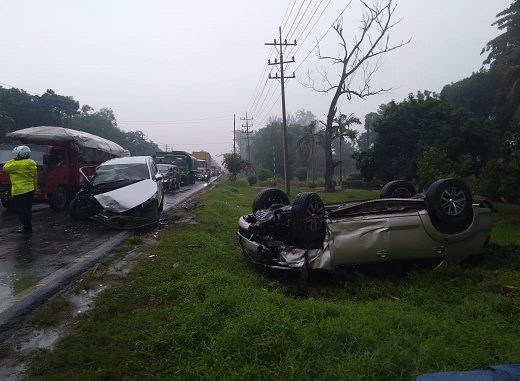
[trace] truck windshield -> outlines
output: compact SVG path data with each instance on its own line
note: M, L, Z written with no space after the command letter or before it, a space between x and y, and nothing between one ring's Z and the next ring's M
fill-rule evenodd
M167 173L169 169L174 167L170 164L157 164L157 167L160 173Z
M117 185L121 187L146 179L151 179L147 165L143 163L132 164L124 164L102 165L97 168L93 182L93 187L106 186L104 185L111 186Z
M39 165L43 165L43 156L47 150L47 146L33 145L27 145L31 150L31 159L35 161ZM20 144L0 144L0 164L4 164L7 161L13 158L12 150Z

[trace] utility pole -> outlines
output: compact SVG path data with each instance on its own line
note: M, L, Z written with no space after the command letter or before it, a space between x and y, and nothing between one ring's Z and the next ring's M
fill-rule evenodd
M233 134L234 132L233 141L233 157L236 157L236 122L235 113L234 116L234 122L233 120L234 127Z
M268 60L268 65L280 65L280 77L278 77L278 72L274 78L269 72L269 79L280 79L281 85L282 111L283 128L284 158L285 193L289 196L290 194L289 173L288 146L286 113L285 96L285 79L295 78L294 71L292 76L284 76L284 64L293 63L295 61L293 56L291 61L284 61L283 54L283 48L289 46L296 46L296 40L292 43L288 43L286 39L282 42L281 25L279 28L279 39L278 43L275 38L273 43L265 43L265 45L276 46L279 51L279 63L276 58L274 64Z
M247 142L247 153L248 161L251 162L250 149L250 142L249 135L250 133L249 128L252 127L252 123L250 126L249 122L253 120L253 118L248 118L247 113L246 111L246 117L244 118L240 118L240 120L245 121L245 126L243 123L241 127L246 128L246 130L241 132L246 134Z
M273 145L272 149L273 157L273 176L272 185L275 186L276 184L276 159L275 152L275 148Z

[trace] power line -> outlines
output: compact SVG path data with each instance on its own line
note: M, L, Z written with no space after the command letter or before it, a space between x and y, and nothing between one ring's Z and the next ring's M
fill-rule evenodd
M305 4L306 0L303 0L294 19L289 30L286 34L287 35L289 35L302 9L304 4Z
M296 69L297 70L300 68L314 50L333 27L334 23L336 23L342 15L352 2L352 0L350 0L337 17L334 21L329 27L324 34L317 42L302 61L300 63Z
M271 115L269 115L276 104L277 104L281 97L281 94L278 94L278 96L275 100L271 105L271 106L267 112L265 113L263 118L261 124L264 124L269 116Z
M330 5L332 0L329 0L328 2L322 10L318 17L314 22L311 28L306 35L303 41L300 42L297 49L295 53L297 53L301 48L310 34L314 29L319 21L322 17L324 13ZM305 25L301 30L298 36L298 41L308 28L324 0L320 0L320 1L317 5L312 11ZM264 99L259 107L253 112L256 114L262 113L264 111L263 106L269 104L270 100L266 104L265 101L269 96L269 90ZM287 57L291 55L295 48L295 46L291 46L288 53L286 53ZM256 105L258 106L259 99L263 96L260 94ZM300 21L304 19L305 11L300 20ZM296 34L297 28L293 31L293 35ZM271 94L270 99L272 99L274 94ZM309 6L311 3L309 1ZM291 40L292 37L288 39Z
M298 29L299 25L300 27L301 22L304 18L309 8L312 3L312 0L310 0L305 9L304 12L300 18L295 28L292 33L288 36L288 40L291 40L295 34Z
M209 121L222 121L230 119L230 114L225 116L220 116L200 118L187 119L171 120L124 120L119 122L123 124L134 125L142 125L165 124L171 124L194 123L205 123Z
M251 99L249 103L247 103L251 105L248 108L249 112L253 109L255 102L259 96L259 91L261 84L262 79L265 77L266 69L267 71L267 66L265 66L263 71L260 76L254 91L253 94L254 94ZM296 3L296 0L293 0L292 7L288 15L287 13L291 5L291 3L289 3L286 9L283 17L281 23L283 23L285 19L285 20L284 28L292 13L292 11ZM276 48L272 47L268 55L268 59L272 57L271 56L275 49ZM285 17L287 16L287 20ZM265 85L264 83L264 87L265 89Z
M262 101L262 102L255 112L255 114L261 114L265 110L264 108L266 104L265 102L269 99L269 100L272 99L275 93L274 90L276 89L274 85L274 82L270 82L270 84L265 96Z
M293 0L293 4L290 12L283 26L282 25L282 30L283 32L288 21L296 3L296 0ZM282 21L283 23L283 20Z
M329 1L325 6L319 16L315 21L312 28L310 29L305 38L302 39L302 37L305 32L311 23L318 10L323 2L323 0L320 0L316 7L312 12L307 22L300 32L300 34L295 38L300 42L296 50L296 52L301 48L306 41L309 35L312 31L321 18L323 14L330 4L332 0L329 0ZM289 50L288 54L292 54L292 53L295 48L296 47L291 47L290 52Z
M301 42L294 53L295 56L303 46L303 45L307 40L310 34L315 28L317 24L322 17L324 13L330 5L332 1L333 0L329 0L328 2L322 10L320 14L316 20L315 21L313 25L302 40L301 39L301 35L298 39L302 41ZM309 21L309 24L305 27L309 26L311 21ZM320 4L321 6L321 1Z

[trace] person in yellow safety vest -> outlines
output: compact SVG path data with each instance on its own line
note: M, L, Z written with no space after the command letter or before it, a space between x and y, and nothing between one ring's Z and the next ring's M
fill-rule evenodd
M3 171L9 174L11 182L11 194L14 198L18 216L23 226L15 231L18 233L32 233L32 210L33 198L37 183L37 170L36 163L30 158L31 152L28 146L23 145L14 148L12 152L15 157L4 164Z

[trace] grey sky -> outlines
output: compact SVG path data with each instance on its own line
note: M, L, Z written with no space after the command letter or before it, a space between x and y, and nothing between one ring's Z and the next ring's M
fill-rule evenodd
M254 102L257 91L262 89L265 79L261 78L270 49L263 42L273 41L286 10L293 10L284 30L294 37L299 36L316 6L320 5L294 50L296 63L287 69L291 71L300 65L296 73L298 80L290 80L287 89L287 105L289 113L304 108L321 118L326 112L330 95L319 94L302 86L298 81L305 81L307 70L316 75L316 68L325 65L316 59L314 53L301 63L346 5L346 1L332 0L236 1L96 0L1 0L0 5L0 83L40 94L49 88L98 109L104 107L113 108L120 127L126 130L141 130L158 143L167 143L188 151L206 149L214 156L232 150L232 113L240 117L253 110L254 130L263 127L268 116L280 116L279 87L275 81L268 82L259 101ZM361 117L392 99L402 100L408 93L426 89L439 92L444 85L467 76L480 68L483 60L480 52L485 43L498 34L497 28L490 26L498 13L510 4L510 0L400 0L395 17L403 19L390 36L394 42L413 38L409 45L384 57L383 67L373 80L373 87L393 87L393 92L361 101L343 102L341 110ZM346 37L349 42L356 31L360 17L360 4L354 0L344 14ZM327 54L338 52L338 38L331 30L319 44ZM323 14L310 34L304 39L323 9Z

